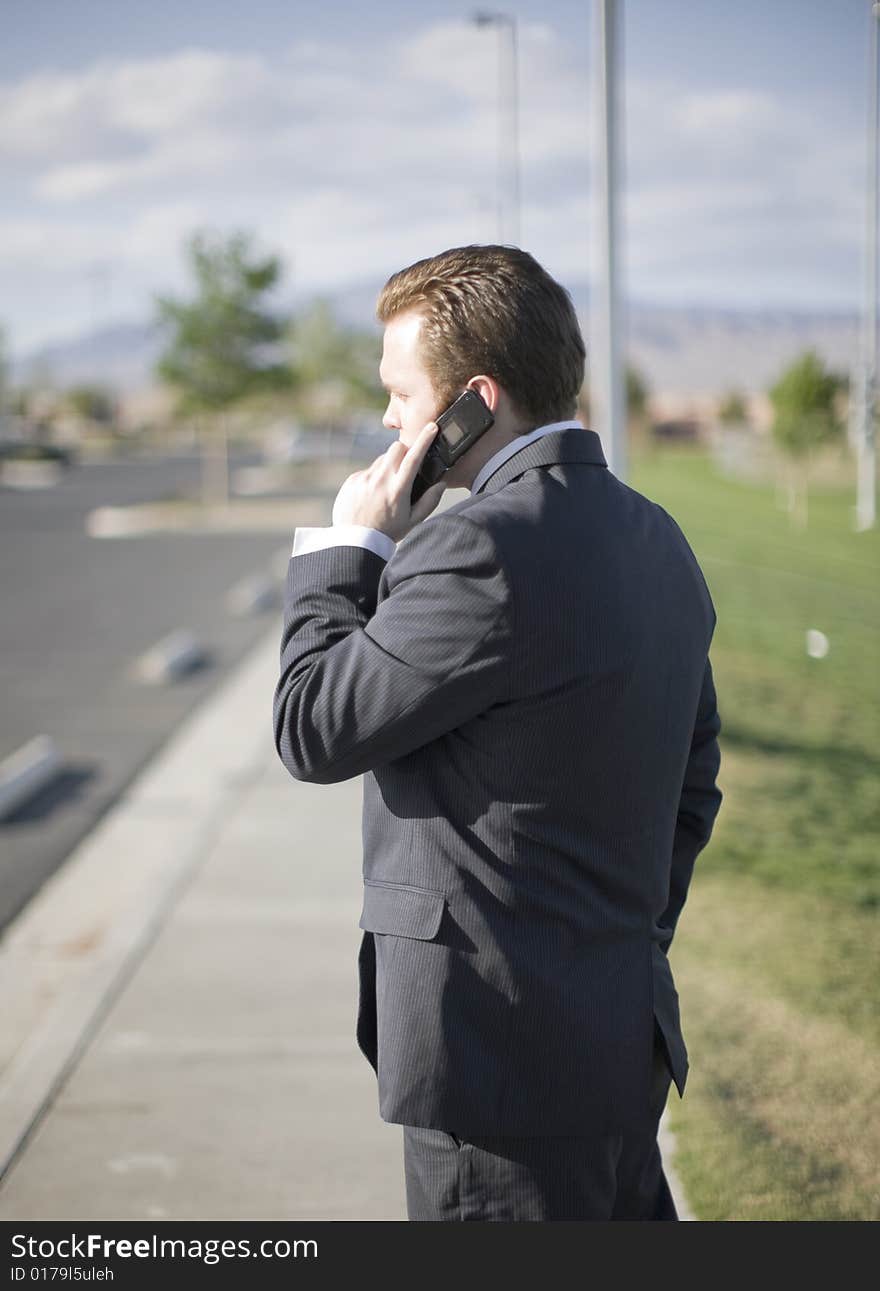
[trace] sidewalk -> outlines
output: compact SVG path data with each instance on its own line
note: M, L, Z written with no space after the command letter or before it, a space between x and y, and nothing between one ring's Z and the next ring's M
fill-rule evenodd
M361 779L324 787L294 782L279 761L272 738L271 699L277 677L280 621L231 677L183 726L27 907L0 943L0 1172L0 1219L264 1219L406 1220L401 1128L379 1118L375 1075L356 1045L358 923L361 906ZM677 1183L666 1167L682 1218L688 1218Z
M280 763L272 739L271 698L277 676L280 625L276 626L216 695L181 727L164 750L31 902L0 944L0 1005L5 1021L0 1052L0 1145L4 1164L13 1157L0 1188L0 1219L118 1219L133 1218L406 1219L400 1126L386 1124L378 1116L375 1075L356 1046L358 920L361 907L360 778L332 787L294 782ZM34 1131L20 1147L21 1134L36 1120Z

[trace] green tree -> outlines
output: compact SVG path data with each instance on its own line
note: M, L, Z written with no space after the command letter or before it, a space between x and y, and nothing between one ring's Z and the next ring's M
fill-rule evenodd
M775 440L791 464L789 487L789 507L793 524L805 529L808 521L808 493L812 457L815 449L840 437L845 426L838 410L839 395L846 389L846 380L838 374L828 371L816 351L809 349L789 366L768 392L774 412L772 431Z
M740 391L730 389L721 400L718 407L717 418L720 423L728 425L746 425L749 419L746 399Z
M652 453L654 448L649 431L649 389L646 379L641 371L630 362L624 364L624 379L627 409L626 421L628 438L631 450L636 457Z
M627 407L627 417L630 429L643 430L648 408L649 390L645 379L639 370L630 364L626 364L624 371L624 376ZM575 416L582 421L585 427L590 428L590 421L592 413L589 382L585 380L578 394Z
M580 420L586 428L590 428L591 412L590 391L588 382L584 381L578 395L575 413L575 417Z
M160 325L169 332L167 344L156 365L159 378L178 392L178 413L200 417L204 443L207 447L206 428L214 428L220 441L218 481L211 487L208 482L207 459L203 459L203 495L228 498L228 414L231 408L249 398L290 387L294 378L290 366L278 356L278 344L283 338L286 320L270 309L266 298L280 280L282 267L278 256L260 256L253 250L251 234L240 231L227 236L199 230L187 241L186 252L195 282L194 297L185 301L161 295L156 302Z
M104 426L110 426L115 422L116 406L112 393L100 386L82 385L68 389L66 400L69 407L79 418Z
M297 377L299 410L304 416L321 417L355 410L384 408L386 398L378 382L378 367L381 356L381 337L371 332L344 326L337 319L329 301L322 297L316 299L292 321L288 333L288 342L292 365Z
M628 417L641 424L646 413L649 393L647 383L641 372L633 365L627 364L625 368L625 382Z

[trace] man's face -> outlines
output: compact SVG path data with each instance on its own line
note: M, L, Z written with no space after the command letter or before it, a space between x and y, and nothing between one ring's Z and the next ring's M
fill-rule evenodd
M438 403L438 398L431 381L421 362L418 341L422 318L418 311L408 310L393 317L384 327L383 352L379 370L380 379L389 396L389 403L382 422L388 430L397 432L399 439L409 448L427 423L435 419L443 410Z

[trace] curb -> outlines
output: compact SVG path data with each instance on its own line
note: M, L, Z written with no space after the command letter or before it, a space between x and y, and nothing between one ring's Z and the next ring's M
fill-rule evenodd
M35 460L23 460L7 460L0 465L0 483L9 488L25 490L53 487L59 483L62 477L64 468L57 461Z
M231 500L228 505L211 504L197 505L132 504L127 506L101 506L87 513L85 523L86 533L91 537L105 539L146 536L164 532L203 534L265 532L289 533L295 525L327 525L333 497L310 493L282 501L256 502L252 499Z

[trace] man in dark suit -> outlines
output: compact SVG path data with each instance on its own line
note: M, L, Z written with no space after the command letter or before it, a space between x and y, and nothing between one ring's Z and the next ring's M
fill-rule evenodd
M474 246L450 250L394 274L380 294L377 313L385 328L380 374L390 394L384 425L400 436L387 452L343 482L327 529L297 529L287 577L280 668L273 704L275 747L293 778L325 785L363 775L363 896L358 1043L377 1073L380 1117L403 1126L408 1218L434 1220L676 1219L655 1136L671 1079L683 1094L688 1065L668 953L696 857L709 839L719 806L719 718L708 652L717 616L700 567L675 520L609 472L599 437L573 417L584 374L585 348L569 296L528 253L512 247ZM465 389L479 393L495 423L413 508L412 481L437 430L433 419ZM445 487L464 486L471 495L433 516Z

